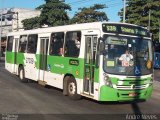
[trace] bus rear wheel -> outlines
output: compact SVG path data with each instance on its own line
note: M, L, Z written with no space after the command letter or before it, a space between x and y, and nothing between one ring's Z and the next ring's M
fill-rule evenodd
M26 80L25 75L24 69L21 65L21 67L19 67L19 79L23 82L27 82L27 78Z
M82 97L78 94L77 93L77 88L76 79L75 81L74 77L69 77L67 81L67 92L69 97L74 100L78 100Z

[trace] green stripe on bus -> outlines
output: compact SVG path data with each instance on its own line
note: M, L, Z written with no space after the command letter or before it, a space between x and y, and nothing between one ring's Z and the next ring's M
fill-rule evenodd
M9 63L14 64L14 58L15 60L14 56L14 52L10 52L6 51L6 62Z
M24 62L25 58L24 53L17 53L16 65L17 63L19 65L20 64L24 65Z

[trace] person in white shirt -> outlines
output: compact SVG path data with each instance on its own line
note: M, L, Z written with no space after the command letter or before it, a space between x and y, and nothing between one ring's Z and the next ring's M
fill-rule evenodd
M128 50L126 50L125 53L120 56L119 60L122 62L122 66L132 66L133 63L129 62L133 59L133 55L130 54Z

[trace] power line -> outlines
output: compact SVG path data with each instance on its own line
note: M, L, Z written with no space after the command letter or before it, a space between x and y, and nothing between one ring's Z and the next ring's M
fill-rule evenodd
M93 2L94 0L79 0L79 1L71 2L71 3L67 3L71 5L75 4L75 3L80 3L80 4L85 2L85 3L88 3L88 2ZM99 0L97 4L108 3L108 2L113 2L113 0L103 0L103 2L99 3L101 0ZM96 0L97 1L97 0ZM79 4L78 5L79 5Z
M107 7L108 8L115 6L120 6L121 4L120 3L122 2L115 2L117 3L108 4ZM80 7L71 7L75 9L77 8L78 9Z
M91 1L89 0L80 0L73 2L67 4L72 5L76 3L82 3L86 1Z
M120 2L115 2L117 3L107 4L106 3L107 8L111 7L118 4L119 5L123 4ZM71 7L74 8L79 8L77 7L73 6L75 7ZM77 5L76 4L76 6L77 6Z

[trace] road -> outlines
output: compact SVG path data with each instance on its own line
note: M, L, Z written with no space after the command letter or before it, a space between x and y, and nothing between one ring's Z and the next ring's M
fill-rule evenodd
M109 102L101 103L85 98L82 99L77 101L74 101L67 97L62 95L62 91L58 89L54 88L47 88L37 84L37 83L33 82L27 83L23 83L19 80L17 76L11 74L4 69L4 63L0 62L0 113L2 114L2 118L7 116L6 113L13 115L20 115L18 116L19 118L22 113L23 117L22 118L27 116L28 117L37 119L38 115L41 119L47 120L45 119L52 119L46 117L54 117L54 119L56 119L65 120L66 118L71 119L78 119L76 118L83 119L87 119L100 117L105 119L106 117L113 118L117 116L118 117L125 117L121 119L127 118L126 117L126 115L131 114L149 114L156 115L156 119L158 119L160 114L160 81L158 81L158 78L160 78L160 70L156 70L155 73L154 90L151 98L148 100L144 102L139 102L135 103L131 102L120 102L122 103L114 102ZM35 115L37 117L32 117ZM16 116L12 116L10 117L14 117ZM96 116L98 117L94 117L92 116ZM102 114L104 115L99 115ZM107 115L109 116L104 116Z

